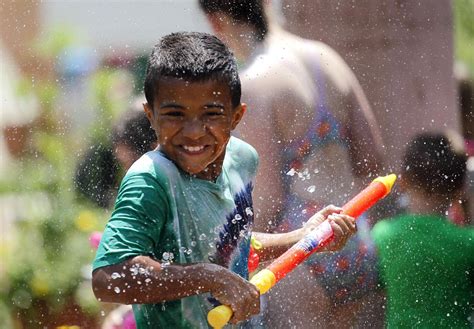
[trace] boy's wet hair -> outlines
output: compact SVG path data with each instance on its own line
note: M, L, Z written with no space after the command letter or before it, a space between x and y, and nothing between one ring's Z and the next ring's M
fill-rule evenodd
M231 100L233 107L239 106L241 98L241 85L236 62L233 53L216 37L207 33L191 32L180 32L170 34L162 38L154 48L149 58L144 87L145 96L148 103L152 106L155 97L159 91L159 84L161 79L168 78L176 78L191 82L197 82L216 81L225 83L230 87Z
M200 6L206 14L211 14L220 12L229 16L237 22L253 26L257 32L257 36L260 41L264 39L268 31L268 22L264 10L263 0L199 0Z
M466 174L466 164L467 156L460 150L456 150L446 135L442 134L428 133L417 135L409 144L405 152L404 159L403 178L413 187L417 188L434 195L448 196L460 190L463 186Z

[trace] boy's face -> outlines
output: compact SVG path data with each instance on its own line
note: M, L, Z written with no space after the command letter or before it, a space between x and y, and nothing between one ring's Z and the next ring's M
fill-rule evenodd
M169 78L160 80L159 90L154 100L153 109L149 103L144 106L148 118L156 133L160 150L164 153L183 170L202 179L215 180L220 174L225 153L225 148L230 137L230 133L236 126L242 117L246 105L242 104L234 108L232 107L230 89L225 83L215 81L197 82L188 82L180 79Z

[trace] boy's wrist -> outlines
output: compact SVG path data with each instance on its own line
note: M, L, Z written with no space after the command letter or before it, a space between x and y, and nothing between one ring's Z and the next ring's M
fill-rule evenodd
M307 233L304 227L302 228L296 229L292 231L287 233L288 234L287 238L287 242L289 245L293 245L303 238Z
M226 278L229 271L225 268L219 265L211 263L198 263L193 265L192 264L195 280L202 293L208 292L212 292L216 287L216 285L221 286L227 282Z

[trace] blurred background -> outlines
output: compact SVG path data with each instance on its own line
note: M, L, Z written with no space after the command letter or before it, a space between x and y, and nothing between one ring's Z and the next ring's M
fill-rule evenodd
M0 121L0 328L51 328L73 326L98 329L112 306L98 304L90 288L90 264L94 256L94 233L103 229L110 213L116 188L127 166L118 150L118 126L125 113L139 108L146 61L152 47L162 35L175 31L191 30L211 32L195 0L127 1L6 1L0 3L0 88L1 98ZM273 1L275 9L290 31L305 37L323 41L336 49L354 70L371 104L383 134L391 169L397 171L404 145L416 132L449 128L462 134L469 155L474 156L473 80L474 73L474 0L433 1L375 0L345 1L297 0ZM461 226L472 223L469 210L458 219ZM468 199L472 199L474 184L467 182ZM471 156L468 170L474 172L474 160Z

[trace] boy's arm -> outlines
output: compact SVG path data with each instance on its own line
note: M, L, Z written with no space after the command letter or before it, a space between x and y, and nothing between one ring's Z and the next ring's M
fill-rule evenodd
M318 251L336 251L341 249L345 245L347 241L357 230L354 218L341 213L341 208L331 205L326 207L313 216L302 228L286 233L275 234L254 232L253 237L261 243L262 247L258 252L261 260L264 261L273 259L279 256L296 243L307 234L313 230L326 219L329 220L334 233L334 237L331 243Z
M175 300L189 296L209 292L220 302L232 308L234 315L231 322L235 323L246 319L251 316L259 313L259 293L255 286L223 267L214 264L204 263L182 265L162 264L146 256L137 256L118 264L99 268L93 272L92 284L94 293L100 301L128 304L143 304L156 303Z

